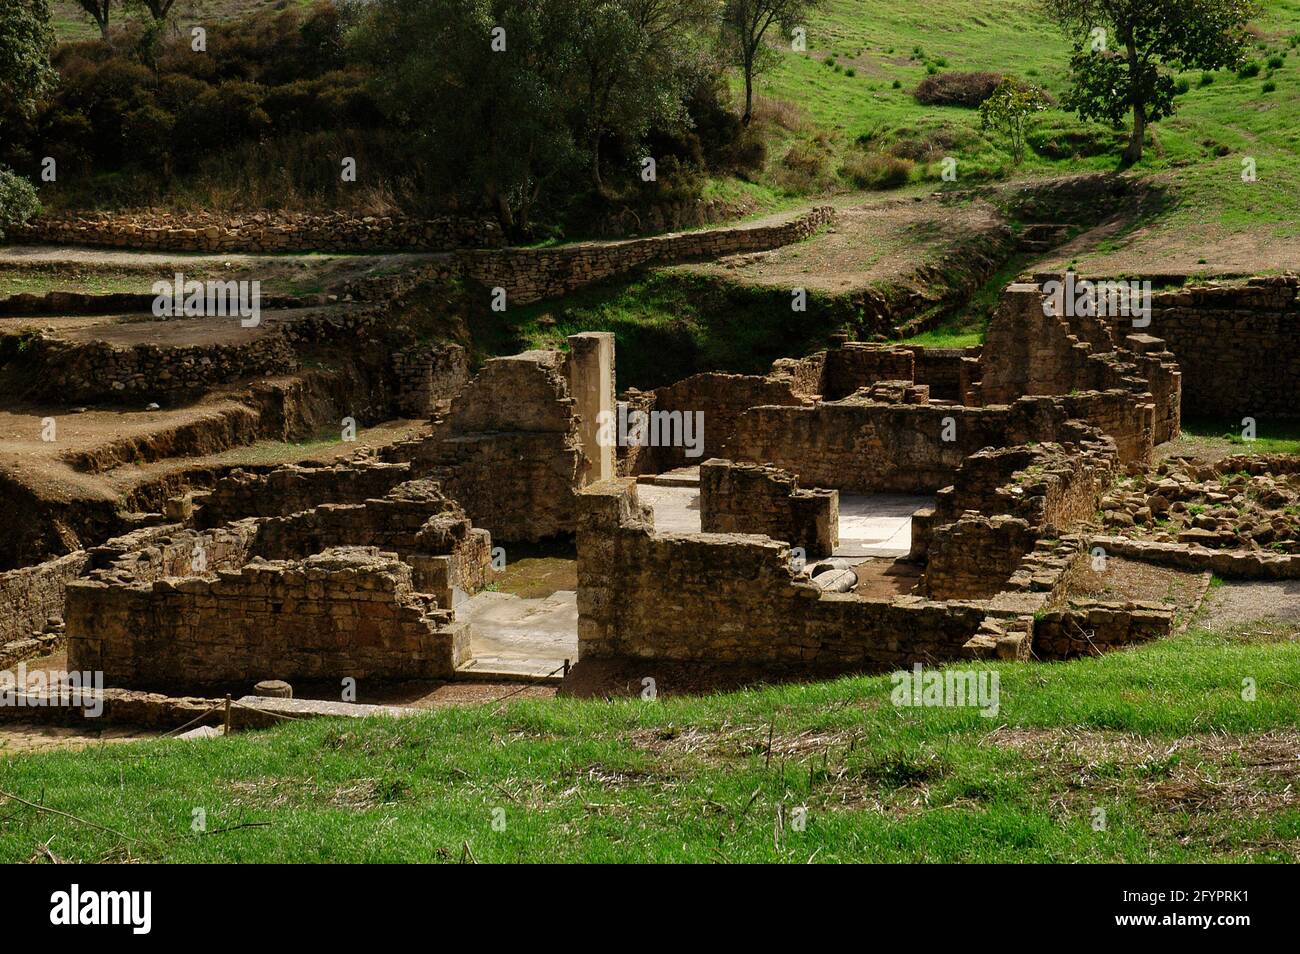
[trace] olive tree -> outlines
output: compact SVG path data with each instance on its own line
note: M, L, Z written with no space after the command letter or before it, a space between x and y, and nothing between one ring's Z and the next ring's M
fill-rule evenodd
M1132 113L1132 134L1122 159L1129 165L1141 159L1147 126L1171 115L1175 108L1175 84L1169 72L1174 69L1212 70L1239 65L1247 47L1246 24L1256 9L1253 0L1041 0L1048 16L1076 38L1070 63L1073 85L1063 104L1085 119L1097 119L1119 124L1127 113Z

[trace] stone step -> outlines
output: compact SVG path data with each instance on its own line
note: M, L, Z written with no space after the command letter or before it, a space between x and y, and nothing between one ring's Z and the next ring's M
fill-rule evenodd
M564 677L564 660L536 658L508 658L496 656L477 656L457 669L456 679L468 681L496 681L547 684L560 684Z

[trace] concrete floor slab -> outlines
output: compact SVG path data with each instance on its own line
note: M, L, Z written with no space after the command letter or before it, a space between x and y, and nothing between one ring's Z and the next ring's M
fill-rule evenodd
M917 511L933 505L933 497L909 495L879 494L875 495L841 495L839 515L839 545L834 552L835 556L856 556L893 557L906 556L911 546L911 519Z
M698 487L639 485L637 491L639 502L653 507L655 528L658 532L697 534L701 532L700 495Z
M933 498L927 496L881 494L877 495L840 495L839 526L840 544L833 555L849 557L906 557L911 545L911 518L917 511L933 504ZM655 527L659 532L701 533L699 490L692 487L643 485L637 487L639 500L654 509Z
M496 592L480 593L456 607L457 620L467 620L471 627L471 659L460 671L462 676L473 678L495 677L532 679L543 678L564 666L564 660L577 661L578 653L576 592L562 590L540 599L525 599L512 594Z

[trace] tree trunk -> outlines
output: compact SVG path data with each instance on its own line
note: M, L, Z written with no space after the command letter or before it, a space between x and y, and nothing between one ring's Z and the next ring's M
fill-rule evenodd
M742 117L742 125L747 127L750 123L752 119L753 81L753 66L751 61L745 65L744 71L745 79L745 104L744 113Z
M101 32L101 37L104 43L110 43L109 24L107 16L102 19L97 17L96 20Z
M591 150L591 171L592 183L597 195L602 197L606 194L601 175L600 160L600 134L598 130L592 137Z
M1145 109L1143 103L1135 103L1133 107L1134 118L1132 134L1128 145L1123 154L1124 165L1132 165L1141 160L1143 153L1145 133L1147 123Z
M1126 38L1126 50L1130 75L1130 81L1133 91L1133 128L1130 141L1123 154L1123 163L1127 166L1135 164L1142 158L1147 120L1144 100L1140 92L1140 67L1135 43L1131 35Z

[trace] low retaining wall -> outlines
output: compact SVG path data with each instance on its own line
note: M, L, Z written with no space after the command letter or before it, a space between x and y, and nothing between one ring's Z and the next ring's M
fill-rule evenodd
M710 229L611 242L578 243L543 249L517 248L460 250L400 277L361 280L344 287L345 292L363 300L388 300L399 297L419 282L445 283L468 280L487 288L505 288L508 304L526 304L563 295L596 282L643 267L713 259L729 255L774 249L809 238L835 220L834 208L825 205L772 225Z
M273 212L239 215L199 212L178 213L151 210L138 212L86 213L42 216L25 226L8 229L10 243L40 243L195 252L278 252L301 251L358 252L393 251L439 251L467 247L499 247L505 242L499 225L493 221L447 217L424 219L402 216L358 216L340 212L321 214Z

